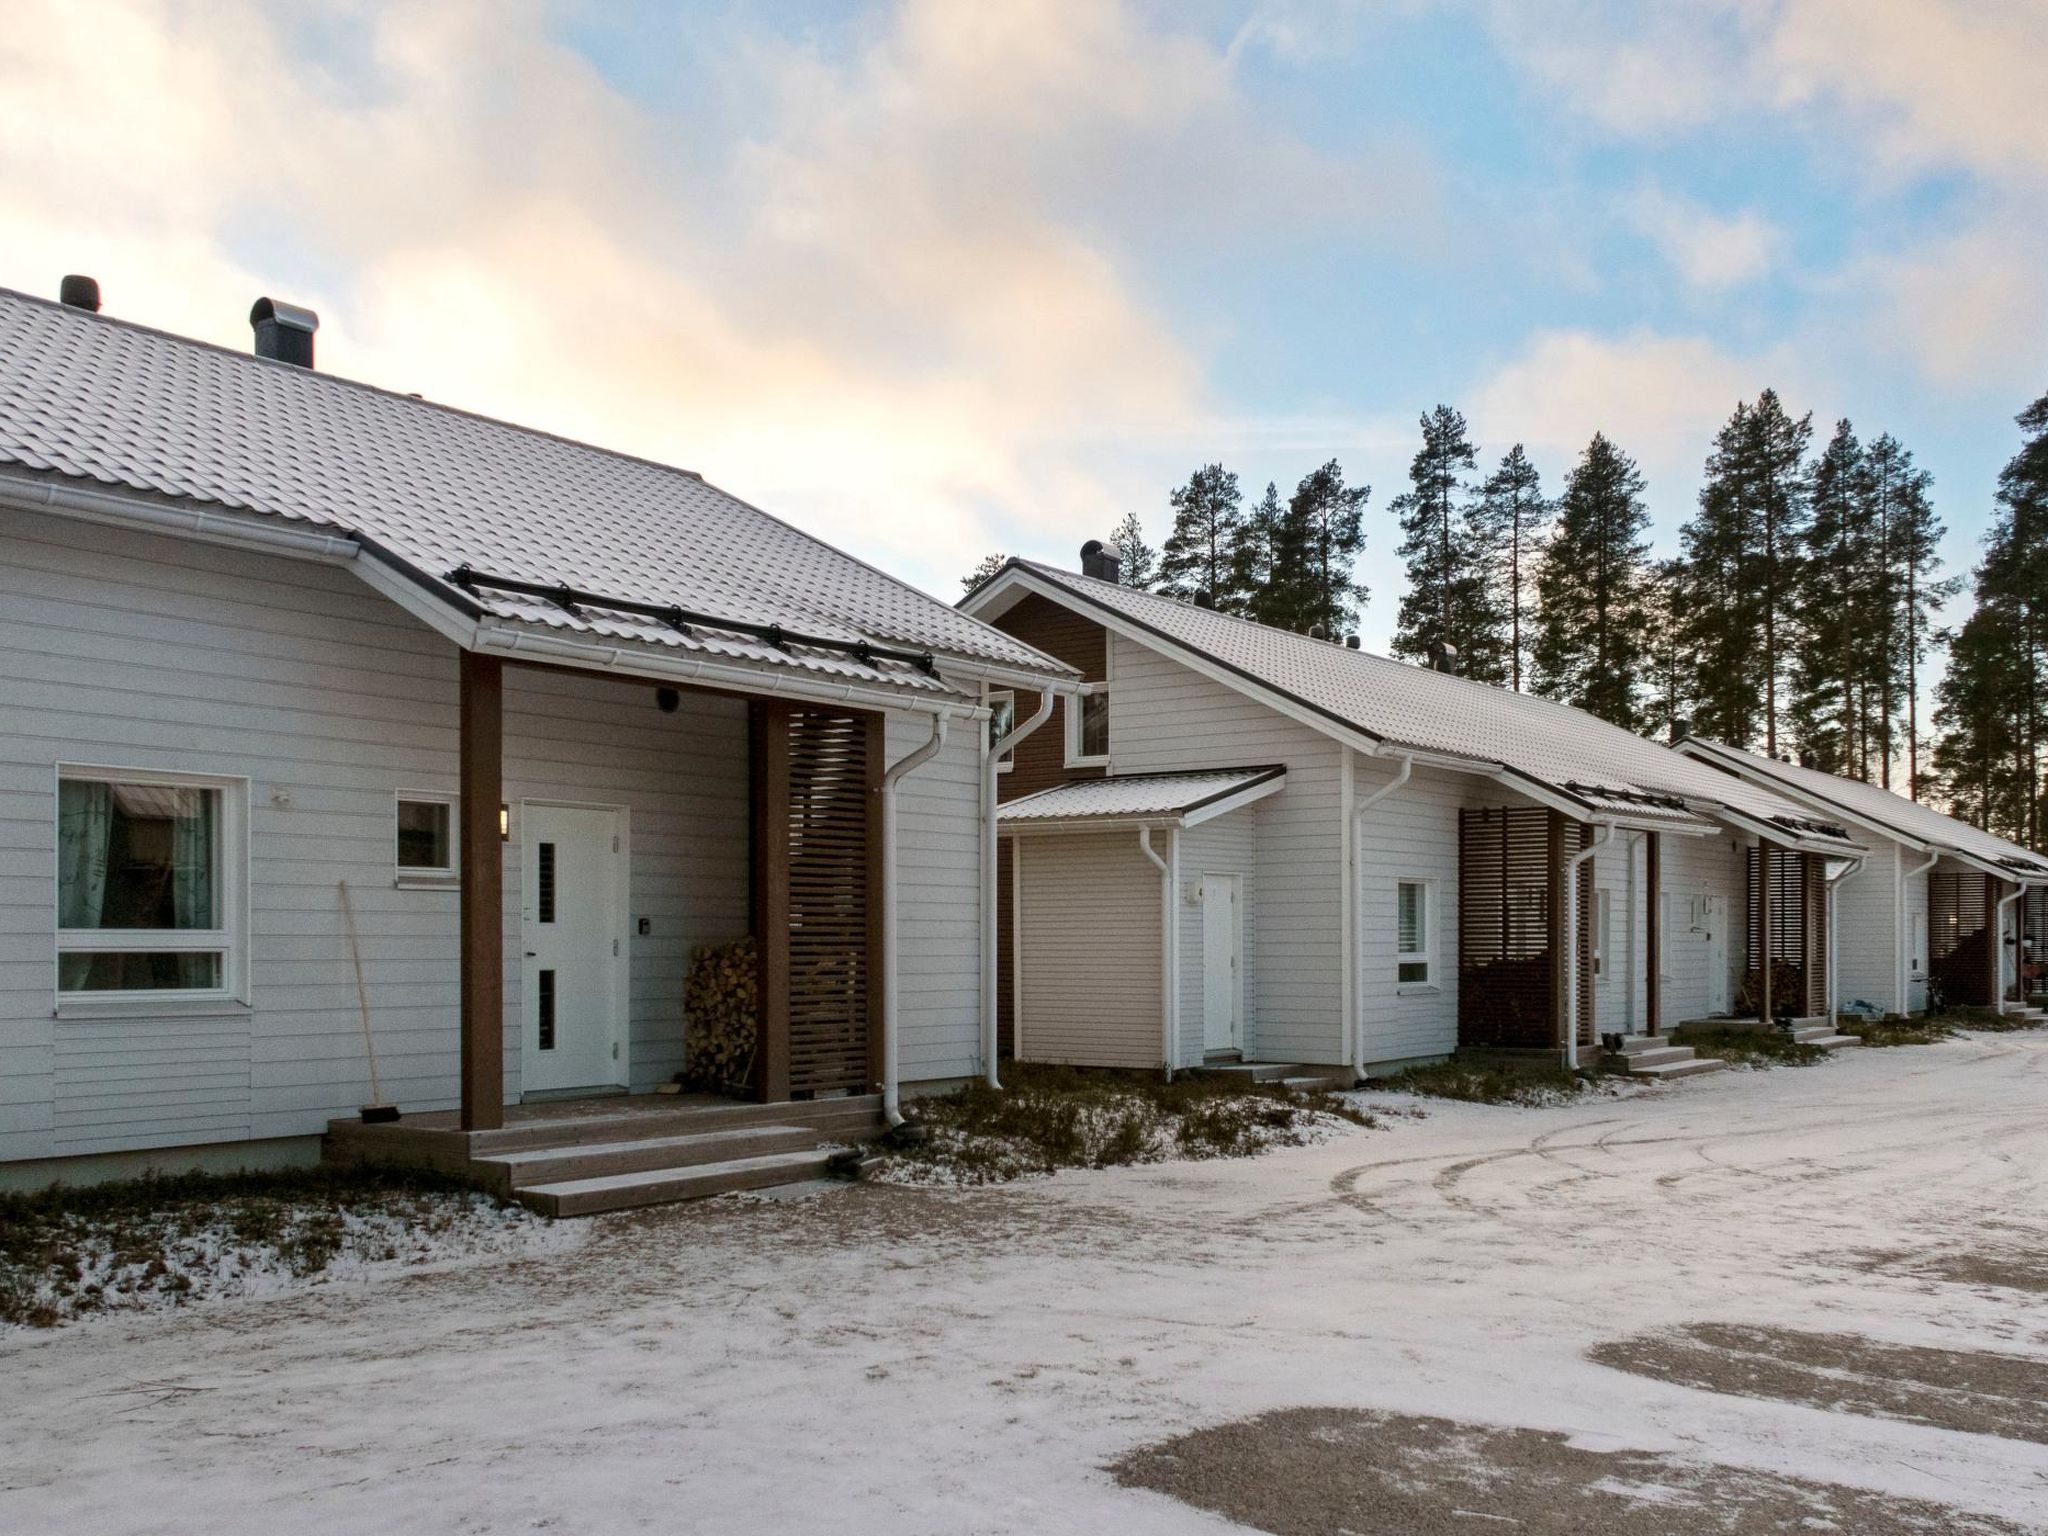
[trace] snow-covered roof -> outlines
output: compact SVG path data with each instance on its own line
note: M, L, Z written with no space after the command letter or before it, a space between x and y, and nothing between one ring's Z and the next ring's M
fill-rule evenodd
M1677 745L1675 751L1780 789L1825 814L1837 814L1871 826L1910 845L1954 853L1980 865L1997 866L2007 880L2048 881L2048 858L1879 785L1790 764L1713 741L1690 737Z
M1150 642L1193 654L1237 680L1275 696L1323 724L1347 729L1396 751L1412 750L1491 769L1558 798L1586 819L1618 818L1634 824L1700 832L1714 816L1792 846L1820 851L1854 851L1849 833L1801 804L1729 776L1570 706L1258 623L1168 597L1018 559L964 600L972 611L983 611L1006 583L1038 591L1120 625Z
M796 668L924 691L946 686L913 662L918 653L1063 678L1073 669L681 470L324 374L0 289L0 481L66 481L346 533L457 613L775 669ZM683 624L589 600L566 606L532 594L449 580L465 564L483 575L705 616ZM834 643L816 647L757 633L767 627ZM860 643L909 652L907 659L854 652Z
M1133 821L1188 826L1237 809L1284 787L1284 768L1278 765L1245 768L1118 776L1068 782L1006 803L997 811L1000 824L1012 831L1062 824Z

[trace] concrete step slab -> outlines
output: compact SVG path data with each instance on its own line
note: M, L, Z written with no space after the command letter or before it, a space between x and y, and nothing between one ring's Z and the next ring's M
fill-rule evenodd
M1696 1057L1689 1060L1658 1065L1634 1070L1630 1075L1662 1081L1683 1078L1727 1069L1727 1063L1719 1058L1705 1057Z
M552 1217L575 1217L711 1197L732 1192L778 1186L824 1177L834 1152L829 1148L815 1148L678 1168L655 1169L531 1186L516 1192L517 1200Z
M477 1169L498 1174L506 1191L539 1185L575 1181L657 1169L673 1169L742 1159L769 1153L808 1150L824 1139L811 1127L765 1125L501 1153L475 1159Z
M1662 1046L1624 1054L1622 1058L1625 1069L1631 1073L1641 1072L1654 1067L1673 1065L1697 1059L1697 1052L1690 1046Z

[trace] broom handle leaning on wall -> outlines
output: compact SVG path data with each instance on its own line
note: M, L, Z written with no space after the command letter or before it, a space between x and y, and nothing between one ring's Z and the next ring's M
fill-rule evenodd
M348 885L346 880L339 882L340 899L353 966L369 1069L372 1104L383 1104L371 1028L370 1016L356 924Z

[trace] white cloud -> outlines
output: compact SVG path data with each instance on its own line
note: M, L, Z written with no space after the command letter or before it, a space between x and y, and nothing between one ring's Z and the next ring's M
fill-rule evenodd
M1627 201L1626 214L1635 229L1649 239L1688 283L1699 288L1724 289L1763 277L1772 265L1782 245L1782 232L1752 209L1724 217L1687 198L1676 196L1653 185L1644 185Z
M980 7L908 0L838 59L756 39L730 53L751 105L747 141L675 144L675 122L619 94L549 32L552 11L534 0L357 1L341 18L346 57L309 53L301 13L244 0L196 8L161 0L80 7L54 0L16 0L0 47L0 283L50 292L62 271L94 272L117 315L243 347L249 301L266 291L320 308L322 367L685 465L943 591L981 552L1032 536L1067 544L1114 521L1123 493L1077 445L1108 432L1168 433L1209 413L1203 367L1138 281L1131 243L1223 207L1265 239L1358 222L1371 183L1356 163L1331 160L1262 120L1243 98L1219 49L1087 0ZM1396 202L1420 184L1395 168L1382 177Z
M2040 388L2043 359L2048 357L2048 274L2041 265L2038 231L1996 220L1933 238L1904 253L1864 264L1854 276L1874 293L1883 321L1873 332L1892 350L1914 360L1923 374L1939 385L2032 393Z

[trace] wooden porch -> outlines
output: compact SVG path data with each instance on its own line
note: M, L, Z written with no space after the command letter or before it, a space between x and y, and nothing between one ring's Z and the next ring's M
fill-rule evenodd
M456 1111L429 1112L375 1125L350 1118L329 1123L322 1154L330 1162L430 1168L511 1198L551 1216L580 1216L792 1183L825 1176L835 1155L882 1130L881 1101L877 1094L824 1098L802 1103L748 1104L708 1095L644 1095L514 1105L505 1109L500 1126L465 1130Z

